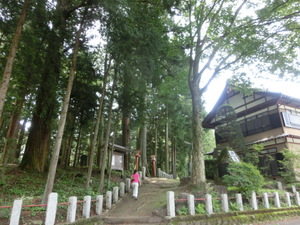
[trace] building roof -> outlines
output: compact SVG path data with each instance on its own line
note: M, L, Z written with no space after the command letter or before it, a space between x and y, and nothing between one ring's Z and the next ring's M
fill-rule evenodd
M275 136L268 138L261 139L253 142L248 143L245 145L253 145L255 144L267 142L271 140L283 138L289 137L294 138L300 139L300 136L291 134L280 134L282 135Z
M237 113L238 117L249 114L266 107L276 104L281 104L297 108L300 108L300 99L296 98L276 92L262 91L257 91L253 89L254 93L257 94L274 97L272 99L272 100L258 106L253 107L242 112ZM211 123L214 118L215 118L217 110L223 103L226 99L233 95L239 94L241 92L239 91L235 91L230 88L228 84L227 84L222 92L220 97L213 108L210 112L204 119L201 125L205 128L213 128L216 126Z
M119 145L115 144L114 145L114 151L125 153L131 151L129 149L124 146ZM112 145L112 143L109 143L110 148Z

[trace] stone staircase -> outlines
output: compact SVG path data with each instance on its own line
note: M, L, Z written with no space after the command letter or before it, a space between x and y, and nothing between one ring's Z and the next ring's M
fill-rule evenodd
M166 224L166 222L163 218L155 216L142 216L136 217L132 216L134 217L109 217L103 218L103 221L105 225L116 224L114 225L121 224L133 225L142 224Z

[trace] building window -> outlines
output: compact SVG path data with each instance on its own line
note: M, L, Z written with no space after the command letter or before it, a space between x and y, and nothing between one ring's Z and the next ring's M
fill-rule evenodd
M242 120L240 125L244 136L252 135L258 133L259 133L276 128L281 127L281 123L279 114L277 112L269 115L265 112L266 113L259 114L247 119L243 121Z
M260 154L270 154L278 152L277 151L277 149L275 148L271 148L267 149L262 149L264 150L260 151Z
M296 129L300 129L300 116L296 115L293 115L286 112L282 112L282 116L284 121L284 125L287 127L296 128Z

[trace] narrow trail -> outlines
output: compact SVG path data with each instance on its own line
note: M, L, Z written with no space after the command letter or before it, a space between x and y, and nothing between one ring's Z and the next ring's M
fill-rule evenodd
M166 216L166 210L164 206L166 205L166 191L173 191L177 193L181 192L184 189L179 184L178 180L169 179L165 178L145 178L142 184L139 188L139 192L138 201L131 197L132 193L129 193L123 198L104 216L104 220L105 224L166 224L162 223L163 217Z

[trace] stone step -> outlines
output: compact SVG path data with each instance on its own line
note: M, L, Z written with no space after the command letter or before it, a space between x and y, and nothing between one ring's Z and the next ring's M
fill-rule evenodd
M133 224L163 224L163 218L155 216L146 216L142 217L107 217L103 218L104 224L128 224L126 225Z

